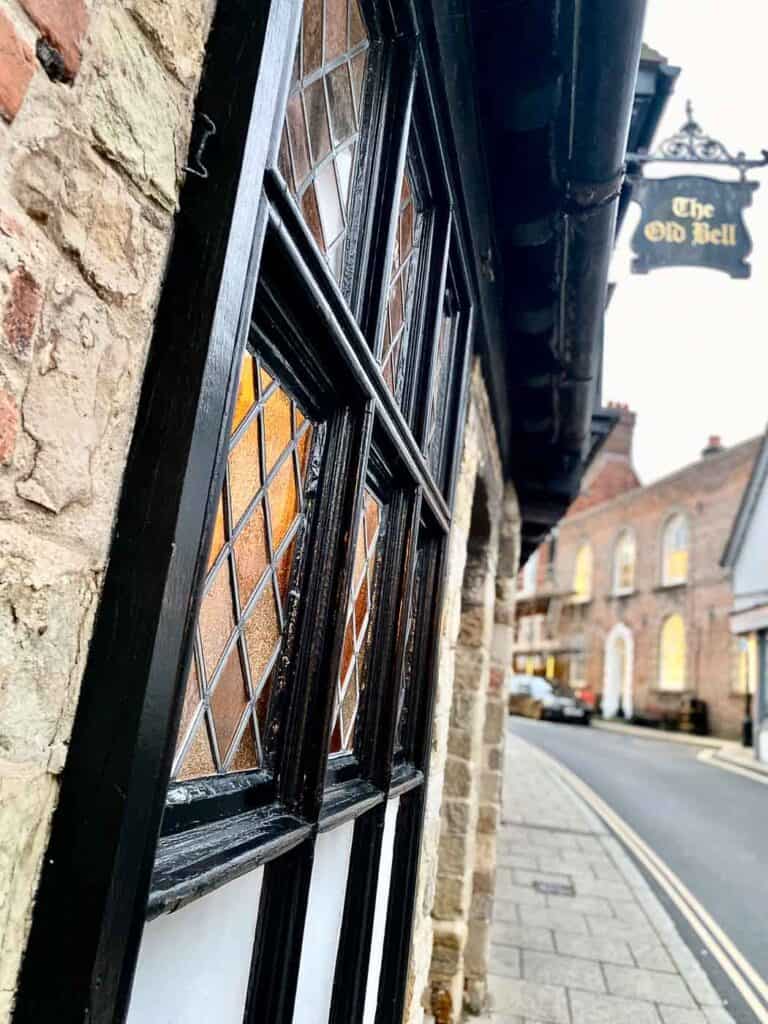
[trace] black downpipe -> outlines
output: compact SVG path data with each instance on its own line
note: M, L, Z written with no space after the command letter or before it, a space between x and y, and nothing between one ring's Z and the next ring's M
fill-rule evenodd
M565 168L566 202L564 217L560 336L560 349L567 371L567 384L560 392L560 439L563 447L584 460L590 448L591 420L597 397L602 328L610 260L612 254L628 136L641 49L646 0L575 0L573 27L573 57L570 114Z

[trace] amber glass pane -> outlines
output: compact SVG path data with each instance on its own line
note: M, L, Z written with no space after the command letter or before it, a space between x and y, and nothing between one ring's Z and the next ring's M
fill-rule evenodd
M390 390L397 395L401 365L411 311L412 269L416 251L415 246L418 219L408 169L406 168L401 186L400 205L391 268L387 315L380 360L384 377Z
M320 67L322 63L323 2L323 0L305 0L303 12L302 26L303 58L303 75L308 75Z
M357 0L304 0L300 49L302 54L301 73L294 72L286 112L284 138L278 157L278 167L299 205L308 228L325 256L332 273L339 280L344 266L344 248L349 219L349 204L359 148L355 144L361 129L362 97L369 41Z
M261 485L261 471L259 455L259 426L255 417L249 424L237 442L229 457L230 503L233 524L237 524L242 517Z
M272 529L273 545L276 550L280 547L296 517L299 509L299 498L293 460L290 456L284 462L269 487L269 499Z
M186 686L178 733L180 745L186 737L190 724L200 704L200 690L196 667L193 659L188 676Z
M220 496L217 508L213 534L207 567L210 569L216 560L224 544L225 539L224 526L224 519L223 498Z
M236 645L229 656L220 677L210 698L217 743L222 760L226 754L238 725L241 721L249 700L242 669L239 652Z
M273 588L268 585L260 596L253 611L245 623L244 629L246 644L252 679L256 688L259 684L281 638L281 634Z
M226 559L218 570L210 587L203 598L200 611L199 622L206 673L209 674L213 672L234 629L234 615L231 588L229 563Z
M263 501L258 504L233 544L240 602L241 607L244 608L266 569L269 563Z
M247 353L242 364L240 381L232 425L232 433L236 430L256 401L253 358Z
M266 400L264 411L264 435L266 471L268 475L280 457L293 440L293 434L291 412L292 403L286 392L279 388Z
M181 780L187 780L211 775L216 773L216 768L208 736L205 717L201 716L195 732L177 776Z
M262 765L273 670L280 650L287 617L294 560L301 533L303 506L301 488L310 455L313 427L277 378L264 368L259 358L245 354L238 401L232 420L241 417L240 430L231 432L227 474L214 525L211 566L219 556L202 598L194 639L202 656L188 678L174 777L186 780L218 772L242 771ZM219 754L212 747L205 722L210 721ZM272 470L267 485L262 478L262 465Z
M286 118L286 122L296 183L303 182L310 170L310 162L303 106L300 95L296 94L288 101Z
M260 761L253 725L249 722L240 740L238 747L229 764L229 771L234 772L243 771L259 767Z
M330 753L335 754L352 751L356 717L359 704L360 682L363 674L366 644L370 623L371 589L381 517L380 505L370 492L365 490L363 508L356 532L352 575L353 579L349 603L347 609L342 655L335 696L335 709L332 723Z

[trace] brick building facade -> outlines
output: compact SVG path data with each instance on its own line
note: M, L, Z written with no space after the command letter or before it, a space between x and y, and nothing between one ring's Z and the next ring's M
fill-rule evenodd
M602 705L603 714L656 719L677 709L683 696L692 696L707 702L710 730L727 738L738 736L744 711L743 679L737 642L729 630L728 616L733 603L730 578L719 562L760 442L757 438L726 449L713 437L698 461L650 485L641 487L633 466L631 450L635 416L625 407L616 407L620 418L585 478L582 492L557 530L540 548L521 575L514 667L566 681Z

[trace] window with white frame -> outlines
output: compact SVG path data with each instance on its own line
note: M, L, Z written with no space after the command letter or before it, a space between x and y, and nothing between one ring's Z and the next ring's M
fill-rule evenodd
M593 557L592 546L587 542L583 542L577 552L574 570L572 600L577 603L589 601L592 597L593 575Z

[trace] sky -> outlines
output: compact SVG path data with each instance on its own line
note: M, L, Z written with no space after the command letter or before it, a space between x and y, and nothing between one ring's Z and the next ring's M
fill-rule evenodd
M768 174L767 168L750 173L761 184L744 216L753 244L751 279L739 280L709 269L666 268L643 275L630 275L630 238L639 217L639 206L631 204L614 257L611 279L618 284L607 313L603 400L626 402L637 414L634 451L636 469L645 484L697 459L710 434L718 434L727 447L764 431L768 417ZM750 158L768 146L768 119L765 115L765 98L768 93L768 60L764 43L768 35L768 2L762 0L649 0L644 40L682 70L656 136L656 143L676 132L685 120L685 102L692 99L695 118L706 133L720 139L732 153L744 149ZM694 172L677 163L653 171L654 176ZM737 175L731 169L705 167L700 173L729 178Z

